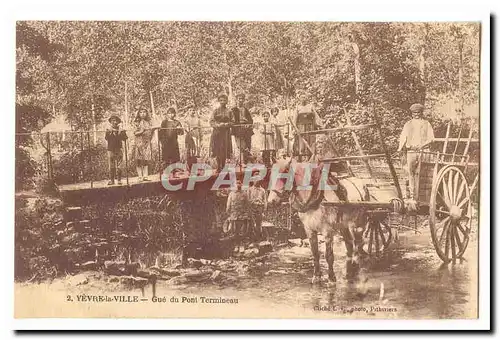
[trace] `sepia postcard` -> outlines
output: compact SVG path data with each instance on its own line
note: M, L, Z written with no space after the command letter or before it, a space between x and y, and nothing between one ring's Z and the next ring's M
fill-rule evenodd
M480 238L480 228L489 229L480 216L489 202L481 200L484 142L483 115L490 116L480 104L483 88L481 73L484 23L477 21L407 21L403 22L307 21L99 21L20 20L15 23L16 61L15 96L15 185L14 318L134 318L386 320L474 320L479 318L479 274L490 269L479 262L479 245L490 241Z

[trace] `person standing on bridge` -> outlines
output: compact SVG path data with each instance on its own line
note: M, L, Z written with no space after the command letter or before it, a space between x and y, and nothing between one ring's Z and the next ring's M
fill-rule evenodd
M122 184L121 179L122 172L123 154L122 148L123 144L128 139L127 135L125 131L120 129L119 124L121 123L121 119L115 115L111 115L108 120L110 124L110 128L106 130L105 138L108 144L107 146L108 160L110 175L110 180L107 185L115 185L115 176L117 179L117 184L120 185Z
M271 167L272 164L276 162L276 148L275 144L276 130L275 124L269 121L270 119L270 112L266 111L262 113L263 122L260 126L260 132L262 135L262 144L261 148L263 161L266 167Z
M293 121L298 131L295 131L295 138L293 147L294 155L299 156L299 161L302 161L302 157L310 157L311 153L307 147L306 142L312 148L316 140L315 135L310 134L299 136L299 133L307 132L321 128L323 124L321 119L308 99L308 97L304 91L299 94L299 102L297 106Z
M201 151L201 144L203 137L202 125L201 120L198 113L196 112L195 108L192 107L188 109L188 113L186 118L186 122L187 132L185 140L186 148L186 158L189 159L192 157L200 157Z
M283 150L286 148L284 139L282 129L286 127L288 123L283 116L280 116L280 111L278 107L273 107L270 111L271 114L270 121L274 126L276 131L275 138L276 157L280 157L286 150Z
M431 124L426 120L422 118L424 107L422 104L417 103L410 106L410 110L413 118L404 125L400 138L398 152L402 153L406 153L407 169L409 189L409 198L415 199L415 192L416 171L419 163L420 151L427 150L434 139L434 133Z
M176 115L176 111L174 107L169 107L166 113L166 118L162 122L158 134L161 145L162 151L162 159L164 163L165 167L180 161L180 154L178 140L178 136L184 134L184 131L180 122L175 119Z
M228 98L226 94L223 93L218 96L219 106L213 113L210 120L210 124L213 128L210 144L210 156L216 158L217 164L217 170L220 172L224 167L226 163L226 160L231 158L232 154L231 132L231 128L233 121L232 111L227 108Z
M137 172L140 181L149 181L148 174L148 166L151 159L151 141L153 133L151 127L150 117L146 108L141 104L137 110L137 114L134 120L134 136L135 136L133 149L132 150L133 159L135 159Z
M251 141L253 133L253 120L249 110L245 106L245 93L240 93L236 95L237 102L237 106L231 109L232 116L234 120L234 125L232 128L232 134L235 138L235 143L237 150L237 158L240 163L247 163L250 155L251 145Z

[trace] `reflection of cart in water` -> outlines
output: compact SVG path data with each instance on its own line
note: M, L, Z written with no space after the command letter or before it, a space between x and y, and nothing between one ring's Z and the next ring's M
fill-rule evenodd
M401 183L407 183L406 174L399 160L392 158L385 144L380 122L369 124L353 126L346 110L348 126L301 133L294 128L298 138L302 138L306 134L324 135L331 148L335 148L334 135L345 132L353 139L359 154L324 158L322 162L331 164L338 169L335 174L347 191L348 200L339 202L325 200L322 204L354 209L364 209L367 213L367 220L363 230L364 243L363 250L370 255L382 253L391 244L394 229L407 228L401 222L403 216L415 216L415 224L417 215L428 215L433 244L439 257L446 263L461 258L465 251L469 242L472 220L472 207L471 194L477 184L478 175L471 185L465 175L471 165L468 154L470 143L479 141L472 138L472 128L467 137L449 138L449 125L445 138L437 138L434 143L445 143L441 151L420 151L415 188L415 201L404 197ZM368 154L362 149L359 137L355 131L369 131L376 132L379 145L376 146L380 153ZM449 147L454 149L453 153L448 152ZM308 146L309 150L314 154L313 148ZM360 199L351 200L352 196ZM462 154L457 153L461 148Z

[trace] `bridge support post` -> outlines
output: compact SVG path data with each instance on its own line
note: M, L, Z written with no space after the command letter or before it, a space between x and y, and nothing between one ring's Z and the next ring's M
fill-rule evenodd
M211 191L205 192L198 192L194 195L188 198L182 198L179 202L179 206L182 218L182 232L183 236L182 243L182 262L183 266L187 265L188 258L205 258L218 257L217 250L217 246L213 246L218 239L217 231L212 229L212 226L215 222L216 197Z

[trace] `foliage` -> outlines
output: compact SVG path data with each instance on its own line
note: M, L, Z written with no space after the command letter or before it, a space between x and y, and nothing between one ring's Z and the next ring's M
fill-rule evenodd
M180 108L193 101L200 106L205 105L218 91L245 92L270 99L286 95L293 96L297 88L308 89L324 110L333 103L354 102L356 98L353 69L353 43L359 45L362 87L358 97L365 103L369 102L375 85L387 101L384 105L406 109L411 102L419 100L425 90L433 94L456 91L458 84L458 43L462 44L467 103L476 99L478 76L479 26L475 24L337 23L217 22L23 22L18 25L23 28L37 29L49 43L40 45L56 46L60 57L51 60L50 67L54 74L52 88L64 88L63 105L77 105L68 114L84 114L75 109L90 111L90 99L102 96L99 108L104 111L110 105L122 102L125 81L129 82L132 93L143 94L153 91L165 101L175 100ZM419 54L424 43L426 48L427 76L422 80L419 73Z
M15 157L16 161L15 176L16 191L31 187L33 183L27 182L34 177L35 173L35 168L36 166L31 158L27 149L23 147L16 147L16 153Z
M123 115L126 108L131 120L137 103L149 104L152 96L157 115L170 105L183 108L193 104L206 116L210 111L210 105L219 91L229 93L231 102L238 91L247 92L247 105L256 109L274 106L293 108L297 91L308 92L321 117L330 114L334 126L346 124L342 109L347 107L355 124L373 121L375 112L380 119L391 150L395 148L403 124L409 117L408 107L416 101L425 102L429 118L441 122L443 114L436 109L445 101L455 101L461 111L465 105L477 102L479 94L479 25L474 23L382 23L298 22L75 22L30 22L18 22L17 71L17 131L30 131L36 128L38 119L48 120L50 109L63 113L74 128L89 129L103 121L111 111ZM336 144L346 153L354 148L350 135L337 136ZM372 146L375 134L361 138L361 146ZM127 108L125 104L125 87L127 91ZM359 65L359 76L354 70Z
M62 204L60 201L44 198L37 198L29 202L24 199L16 199L15 230L15 277L22 280L30 278L33 274L37 273L40 279L53 277L59 271L67 269L67 259L60 244L61 235L64 230Z
M32 144L32 140L28 133L37 130L49 121L48 103L45 96L48 85L44 80L49 70L49 63L53 61L54 55L59 47L49 42L47 36L25 22L18 22L16 29L16 120L15 132L23 134L16 137L16 189L24 189L30 187L35 173L36 165L26 148Z

